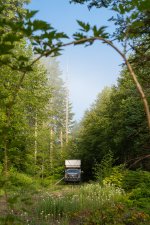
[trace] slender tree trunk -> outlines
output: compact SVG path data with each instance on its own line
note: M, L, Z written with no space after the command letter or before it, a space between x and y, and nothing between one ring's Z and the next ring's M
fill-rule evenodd
M35 121L34 134L34 156L35 166L37 163L37 113L35 117Z
M10 127L11 119L11 111L8 106L6 109L6 119L7 117L6 123L4 129L3 141L4 145L4 179L5 177L4 190L5 201L6 203L7 211L9 211L8 193L7 187L8 187L9 178L9 174L8 161L9 161L8 158L8 154L9 148L8 144L9 140L8 133Z
M3 137L4 145L4 174L7 178L8 174L8 140L9 142L8 138L9 140L8 134L10 126L11 120L11 109L10 111L9 106L7 106L6 111L6 123L4 129Z
M138 81L136 74L134 72L132 67L131 66L131 65L127 59L125 59L126 64L129 71L133 79L137 89L140 95L143 102L144 107L147 119L148 127L150 132L150 111L148 102L142 87Z
M8 175L8 142L6 134L5 133L4 140L4 174L6 178Z
M65 124L66 128L66 145L68 142L68 128L69 114L69 108L68 95L68 90L67 88L66 101L66 120Z
M8 139L6 134L5 133L4 140L4 176L5 180L4 187L4 194L5 198L6 206L7 211L9 211L9 207L8 196L7 185L9 180L8 173Z
M63 146L63 132L61 127L60 134L60 140L61 150Z
M44 155L42 158L42 169L41 167L42 171L41 170L42 173L42 181L44 177Z
M53 129L51 126L50 131L50 148L49 155L50 163L50 167L53 168Z
M7 211L9 210L8 195L7 190L8 178L9 180L8 175L8 152L7 139L5 139L4 154L4 174L5 180L4 189L4 193L6 205Z

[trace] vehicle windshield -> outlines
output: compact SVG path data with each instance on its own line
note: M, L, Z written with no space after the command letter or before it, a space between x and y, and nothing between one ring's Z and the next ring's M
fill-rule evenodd
M79 173L79 170L77 169L67 169L67 173Z

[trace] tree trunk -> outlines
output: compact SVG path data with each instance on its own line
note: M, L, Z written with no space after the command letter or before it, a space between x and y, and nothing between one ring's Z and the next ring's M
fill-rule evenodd
M60 140L61 150L63 146L63 132L61 127L60 134Z
M50 167L53 168L53 129L51 126L50 131L50 148L49 155L50 163Z
M37 113L35 117L35 121L34 134L34 154L35 166L37 163Z
M138 80L135 73L134 72L131 66L131 65L127 59L125 59L126 64L129 71L133 79L137 89L141 97L141 99L143 102L144 107L147 119L148 127L150 132L150 112L149 105L144 92L142 87L138 81Z
M66 125L66 145L68 142L68 127L69 113L69 108L68 95L68 91L67 89L66 100L66 122L65 127Z
M4 174L6 178L8 175L8 142L6 134L5 133L4 142Z

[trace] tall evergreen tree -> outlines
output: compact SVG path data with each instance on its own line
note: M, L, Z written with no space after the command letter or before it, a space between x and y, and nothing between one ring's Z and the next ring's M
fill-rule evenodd
M45 137L48 142L47 143L48 152L47 159L48 159L46 164L47 170L49 173L53 173L55 168L56 167L60 164L62 165L61 159L63 155L65 150L64 150L67 143L66 137L66 135L69 139L71 129L73 124L73 115L72 111L71 104L69 101L68 91L66 86L62 78L62 74L60 70L58 61L55 59L43 58L42 62L45 67L47 72L48 84L51 88L51 97L47 106L47 110L48 114L47 120L44 125L45 129ZM66 118L67 120L67 131L66 128ZM67 136L66 134L68 131Z
M23 161L27 158L27 145L29 145L29 141L33 135L31 131L35 125L35 116L37 113L39 117L44 117L44 109L46 104L50 96L48 92L48 86L47 82L46 73L40 66L35 65L33 72L28 72L26 78L22 84L19 94L17 96L16 102L10 113L9 110L9 104L12 98L15 91L16 85L20 79L21 73L13 70L6 66L3 66L0 77L1 81L1 86L0 90L1 98L0 110L1 118L1 148L4 150L6 144L5 135L7 135L7 148L8 152L7 156L9 165L14 166L21 170L25 169L26 165L31 163ZM32 55L32 52L30 48L25 50L26 46L25 42L16 48L16 54L19 54L23 52L28 55ZM0 153L2 154L5 152L3 151ZM31 150L31 144L30 147Z

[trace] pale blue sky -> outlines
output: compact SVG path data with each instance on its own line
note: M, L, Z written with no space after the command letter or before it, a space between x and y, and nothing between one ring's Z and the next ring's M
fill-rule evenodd
M62 56L58 57L58 61L60 62L60 68L63 74L63 78L66 78L67 68L68 63L68 76L69 82L70 100L73 106L73 111L75 114L75 119L79 121L83 117L84 113L96 99L98 93L102 91L105 86L110 86L116 83L121 67L119 66L122 62L122 60L118 54L112 49L110 47L99 42L89 47L85 48L82 46L74 46L66 47L64 51ZM63 31L70 36L77 31L78 27L76 20L81 20L85 22L88 22L92 25L99 25L97 26L107 25L110 32L112 32L113 28L112 24L106 20L112 16L110 11L103 9L92 9L90 12L85 5L79 5L69 4L69 0L32 0L28 7L33 10L39 10L37 17L50 23L55 28L59 31Z

